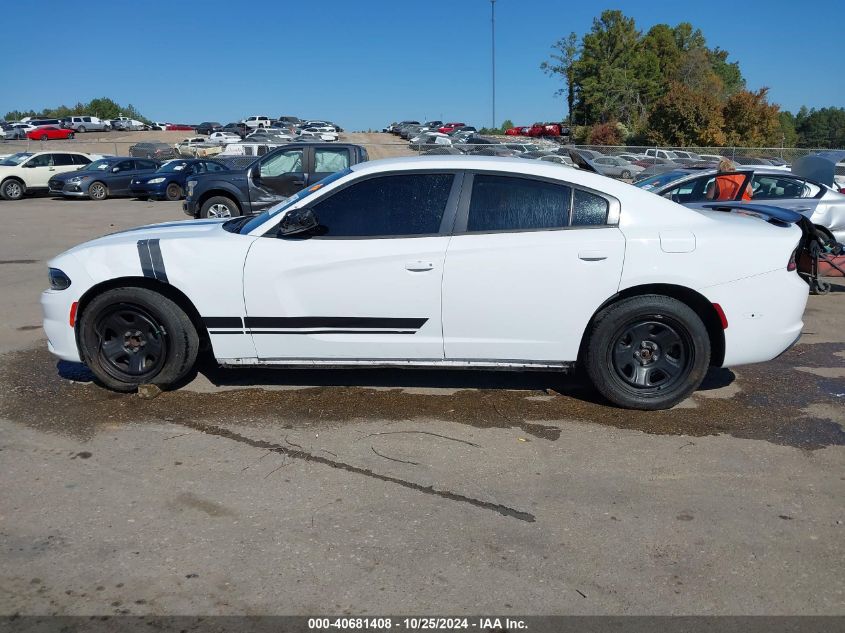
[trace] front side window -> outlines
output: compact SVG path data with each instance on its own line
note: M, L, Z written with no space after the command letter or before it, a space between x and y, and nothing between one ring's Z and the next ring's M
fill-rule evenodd
M562 228L568 226L571 195L571 188L563 185L522 178L493 175L476 175L474 179L468 216L467 231L487 231L528 230Z
M662 195L667 198L680 203L698 202L702 202L716 199L715 182L715 177L711 175L687 181Z
M73 163L77 165L88 165L92 162L90 158L81 154L73 154L72 157Z
M27 163L28 166L35 167L45 167L53 165L53 154L42 154L34 157Z
M211 162L201 163L208 172L216 172L225 171L226 169L225 167L217 163Z
M121 161L116 166L117 171L120 172L130 171L130 170L134 169L134 161Z
M329 237L379 237L438 234L454 178L453 174L402 174L370 178L351 185L315 205L313 209L321 227L320 234Z
M298 173L303 171L303 154L302 150L292 150L276 154L263 161L260 166L260 176L269 178L274 177L289 173Z

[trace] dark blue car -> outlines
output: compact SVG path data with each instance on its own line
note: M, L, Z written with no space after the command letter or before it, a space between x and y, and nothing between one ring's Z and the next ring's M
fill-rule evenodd
M227 171L227 167L220 163L206 159L174 159L165 163L154 173L134 178L129 186L133 196L140 198L164 199L173 201L182 199L186 180L190 176L200 174L223 171Z

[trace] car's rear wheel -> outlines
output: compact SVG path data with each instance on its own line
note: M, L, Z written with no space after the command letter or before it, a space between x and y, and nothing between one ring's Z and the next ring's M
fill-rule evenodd
M201 207L200 216L203 218L227 218L240 215L240 211L235 203L231 199L220 196L216 196L207 200Z
M105 200L108 196L108 191L106 185L101 182L97 181L88 186L88 194L91 199L97 201Z
M630 179L631 177L631 172L628 170L623 170L621 174L621 178L626 179Z
M613 404L632 409L653 410L670 408L690 396L701 383L708 369L710 358L710 343L707 331L700 317L689 307L676 299L659 295L645 295L625 299L606 308L597 316L591 329L584 356L587 374L598 391Z
M166 199L170 201L175 201L179 200L182 196L182 188L176 183L170 183L166 189Z
M40 140L43 141L45 141L49 139L49 137L47 134L43 134L40 136Z
M186 376L195 363L199 348L199 337L191 320L177 304L158 293L148 289L128 287L110 290L94 298L85 308L80 317L80 352L83 360L103 385L111 389L124 392L133 391L141 384L150 383L166 388L173 386Z
M68 134L67 138L69 139L73 139L75 135L72 132Z
M4 181L0 187L0 193L2 193L2 197L7 200L20 200L23 196L25 192L25 188L23 184L16 179L9 179Z

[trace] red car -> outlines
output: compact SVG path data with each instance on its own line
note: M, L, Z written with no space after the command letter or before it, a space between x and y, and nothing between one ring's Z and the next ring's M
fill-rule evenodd
M184 124L176 124L168 123L165 128L166 131L194 131L194 127Z
M532 137L552 136L557 137L562 135L562 126L557 123L534 123L528 131L526 135Z
M456 128L461 127L467 125L462 122L453 122L451 123L447 123L438 129L438 132L442 133L447 134Z
M59 128L54 126L43 126L26 133L27 138L31 140L42 140L40 141L59 139L66 139L74 137L74 130L70 129Z
M506 135L515 136L524 136L528 135L529 127L521 126L518 126L507 129L505 133Z

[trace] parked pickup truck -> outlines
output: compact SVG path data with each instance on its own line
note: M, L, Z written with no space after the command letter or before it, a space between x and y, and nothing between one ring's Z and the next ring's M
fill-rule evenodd
M260 212L331 174L369 159L365 149L358 145L348 144L308 142L286 144L252 161L244 168L192 176L186 181L186 197L183 203L185 213L194 217L228 217Z

